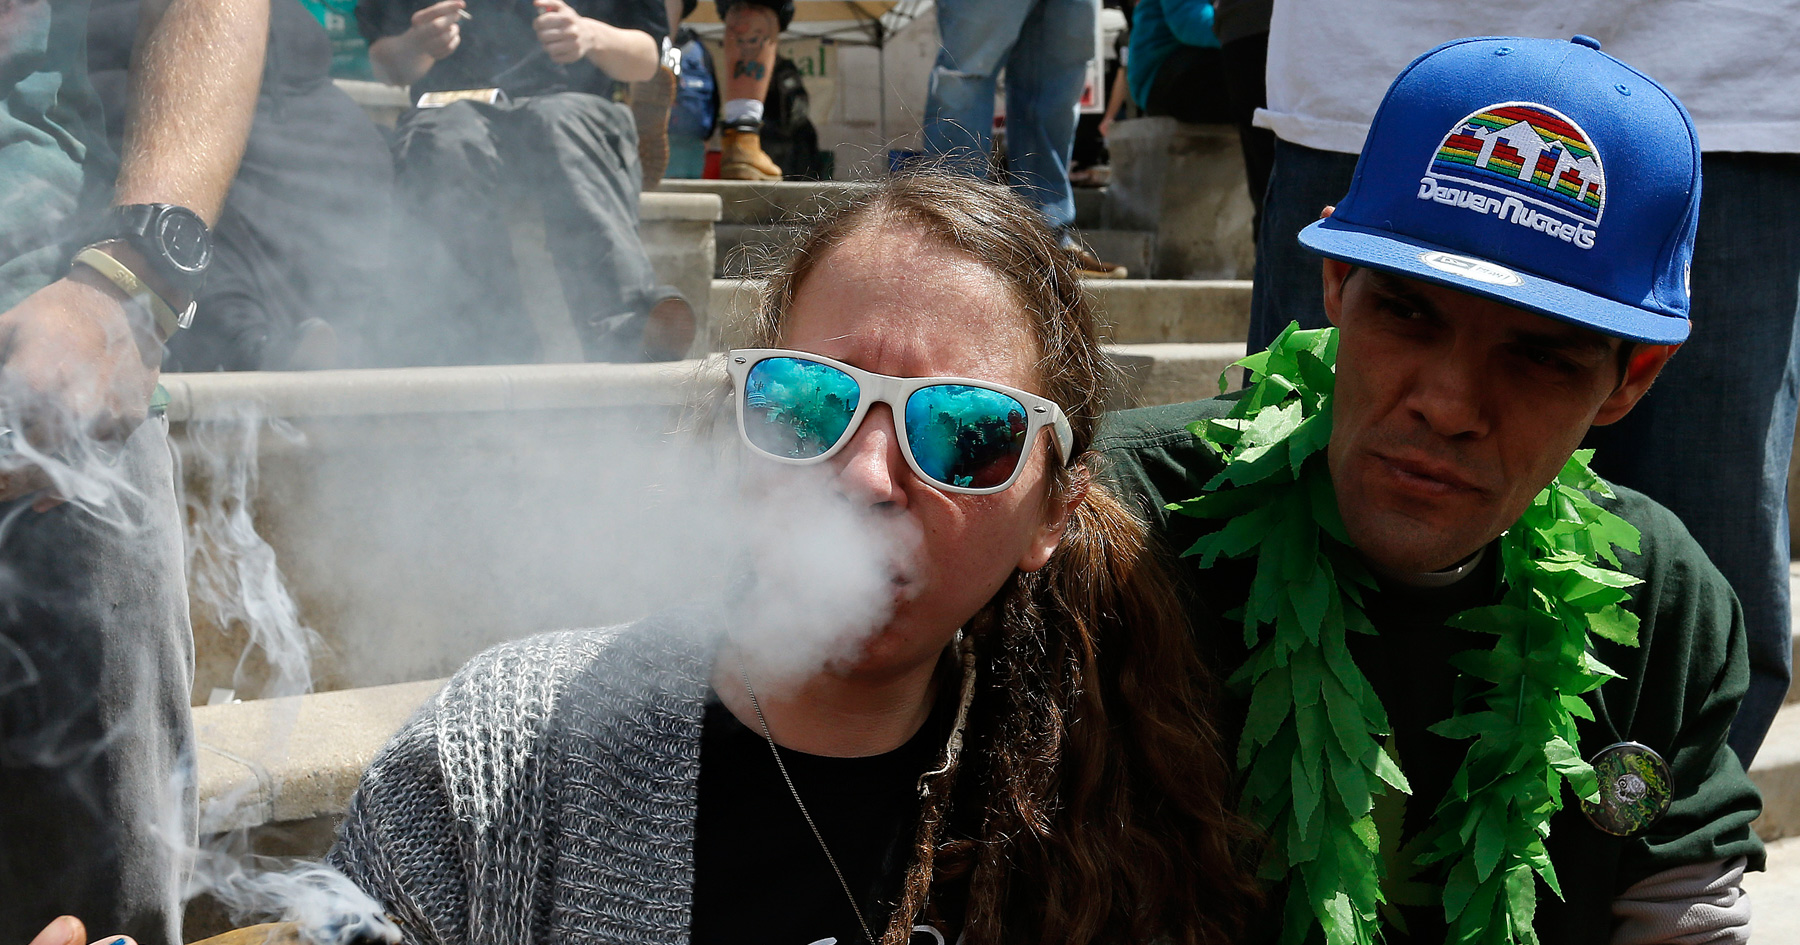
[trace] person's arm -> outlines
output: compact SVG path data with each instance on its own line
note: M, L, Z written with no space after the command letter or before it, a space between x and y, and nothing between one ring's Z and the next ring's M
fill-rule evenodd
M1731 587L1674 514L1639 495L1618 488L1618 498L1600 500L1640 529L1640 552L1620 554L1626 570L1644 581L1632 590L1631 609L1640 619L1637 647L1596 639L1593 656L1622 675L1596 691L1604 712L1582 732L1582 746L1587 752L1613 741L1639 741L1660 752L1669 767L1670 807L1641 833L1622 842L1612 889L1607 889L1616 945L1689 945L1742 942L1747 932L1749 904L1740 887L1743 871L1764 869L1765 852L1750 825L1762 809L1761 798L1726 740L1749 679L1743 612ZM1567 846L1553 856L1574 857L1557 862L1558 873L1568 875L1596 864Z
M1125 68L1122 64L1115 69L1112 91L1109 95L1105 111L1099 125L1099 132L1103 138L1108 136L1116 117L1121 113L1126 96L1128 81Z
M244 147L260 82L268 24L268 0L145 0L131 71L131 109L114 200L118 204L168 203L187 207L211 224L217 218ZM27 439L46 452L56 451L73 437L125 438L146 418L161 359L161 342L149 310L91 268L76 265L69 275L34 293L0 316L0 389ZM50 482L42 469L31 467L0 474L0 501L44 489ZM156 288L157 281L142 257L116 241L103 247Z
M418 80L438 61L451 55L460 45L460 22L465 6L464 0L443 0L412 13L410 27L404 32L378 38L368 46L371 69L377 78L390 85L407 86Z
M404 930L405 945L464 945L468 942L466 893L460 882L466 871L438 752L435 703L428 703L390 741L371 763L354 795L325 861L370 897Z
M1741 856L1728 860L1670 868L1636 883L1615 899L1611 908L1617 923L1609 945L1746 945L1750 940L1752 912L1749 898L1741 884L1748 858Z
M580 15L563 0L535 0L539 14L533 23L540 43L553 61L559 64L568 64L584 58L616 80L623 82L647 81L657 73L660 53L658 40L642 30L623 28Z

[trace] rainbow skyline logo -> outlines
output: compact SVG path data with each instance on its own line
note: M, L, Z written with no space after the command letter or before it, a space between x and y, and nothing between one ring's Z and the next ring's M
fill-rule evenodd
M1484 107L1461 121L1444 137L1428 169L1428 175L1443 180L1452 180L1493 193L1515 196L1541 210L1553 210L1578 225L1597 226L1604 210L1605 181L1601 158L1587 136L1575 122L1551 108L1534 103L1510 102Z

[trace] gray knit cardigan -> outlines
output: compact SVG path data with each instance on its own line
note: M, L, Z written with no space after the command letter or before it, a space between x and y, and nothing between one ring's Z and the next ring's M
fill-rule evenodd
M710 633L692 613L687 618L664 616L613 629L561 632L497 646L472 660L385 746L362 779L329 860L387 909L412 945L583 945L687 942L689 931L701 734L712 649Z

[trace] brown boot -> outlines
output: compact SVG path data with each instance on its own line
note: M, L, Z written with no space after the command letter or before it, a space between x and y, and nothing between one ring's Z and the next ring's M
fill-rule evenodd
M630 84L630 105L638 132L638 149L643 176L642 189L646 191L655 189L663 177L669 162L668 122L676 88L676 78L669 66L659 66L658 73L649 80Z
M1082 278L1095 279L1125 279L1130 275L1126 266L1101 260L1088 248L1071 234L1065 233L1061 241L1061 247L1074 261Z
M779 181L783 176L782 169L761 149L759 132L730 128L726 128L723 132L720 178L730 180Z

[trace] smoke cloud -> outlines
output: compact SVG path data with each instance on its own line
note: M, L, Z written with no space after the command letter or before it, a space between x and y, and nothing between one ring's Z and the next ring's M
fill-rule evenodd
M321 669L333 687L445 676L483 646L540 631L617 623L690 603L721 603L698 612L726 613L730 638L762 685L775 690L854 655L887 618L919 536L890 517L879 519L839 494L828 466L786 467L744 454L731 422L709 435L673 431L678 411L640 406L610 411L479 411L436 417L381 415L272 419L252 403L211 407L181 432L193 610L202 650L242 641L231 669L234 688L266 697L307 692ZM379 911L323 866L286 869L248 855L243 834L209 832L248 794L249 785L202 816L203 846L187 852L189 895L211 894L239 921L276 918L303 922L316 942L338 945L384 931ZM289 721L273 725L269 753L280 753L287 739L307 737ZM289 583L283 569L306 577Z

